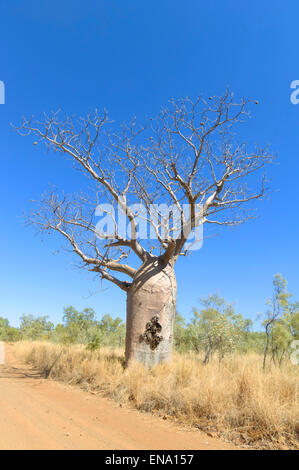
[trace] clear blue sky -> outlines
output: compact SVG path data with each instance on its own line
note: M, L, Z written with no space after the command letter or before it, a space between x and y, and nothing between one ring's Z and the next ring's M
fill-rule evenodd
M280 272L287 278L290 290L299 300L298 211L299 146L299 107L290 103L290 82L299 78L298 48L299 44L299 5L297 1L254 0L243 2L239 0L188 0L184 2L176 0L143 1L137 0L29 0L0 2L0 79L6 84L6 105L0 105L0 142L1 176L0 194L1 222L0 316L7 317L15 326L23 313L49 315L55 323L61 319L63 307L72 304L78 308L93 307L101 317L105 312L125 318L125 294L116 287L106 283L103 291L91 275L73 267L74 258L64 253L52 256L59 243L57 238L45 238L43 244L32 230L25 227L20 215L30 207L29 199L38 199L50 183L65 189L74 183L74 174L61 159L53 158L32 145L32 139L19 137L10 127L10 122L19 123L22 116L36 115L60 108L71 114L83 114L94 108L107 108L111 117L118 121L129 119L135 114L141 122L146 115L155 115L170 98L202 93L221 94L228 84L236 95L254 98L260 101L247 128L251 141L269 144L279 157L279 165L268 169L272 188L277 189L269 200L258 204L259 219L237 228L222 230L218 237L204 240L203 248L188 259L179 260L176 270L179 284L178 310L187 317L200 298L216 291L236 304L237 310L254 320L258 311L264 310L265 299L271 295L273 274Z

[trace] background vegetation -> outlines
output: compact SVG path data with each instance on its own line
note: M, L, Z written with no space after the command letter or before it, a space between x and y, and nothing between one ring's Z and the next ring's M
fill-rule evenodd
M19 329L11 327L6 319L0 318L0 340L15 342L14 350L20 359L38 368L44 376L74 384L112 398L121 403L193 426L208 433L236 443L257 448L299 448L298 384L299 366L292 358L294 340L299 340L299 303L293 301L285 279L280 275L275 275L273 282L273 296L266 302L267 310L260 317L261 331L254 331L252 321L244 318L233 306L216 294L211 295L201 301L199 308L194 308L191 319L187 322L180 313L176 315L174 346L174 360L169 364L161 364L149 369L140 364L135 364L129 368L124 368L125 323L119 318L114 319L107 314L97 321L95 312L90 308L80 312L71 306L64 309L62 323L55 325L45 316L22 315Z
M175 321L174 346L177 351L181 353L190 352L201 353L203 363L207 364L214 356L221 362L225 356L234 352L242 354L253 352L262 355L264 369L269 362L282 366L283 362L287 360L293 351L293 340L299 340L299 302L292 302L292 296L287 290L287 281L280 275L275 275L273 282L273 297L266 302L267 308L266 312L260 315L261 327L259 331L254 331L252 321L243 317L241 313L236 312L234 306L216 294L210 295L201 301L199 308L194 308L191 319L187 321L181 314L177 313ZM120 317L114 319L107 313L98 321L95 311L89 308L79 311L72 306L64 308L62 323L55 325L45 316L22 315L20 327L16 328L10 326L8 320L0 317L0 340L5 341L34 340L45 340L65 345L76 344L81 344L90 350L95 350L104 346L115 347L123 347L125 342L125 324Z

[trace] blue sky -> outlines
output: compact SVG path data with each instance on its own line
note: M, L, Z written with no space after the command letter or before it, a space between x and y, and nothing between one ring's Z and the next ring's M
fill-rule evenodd
M39 117L42 113L61 108L67 113L81 115L96 107L100 109L107 108L111 117L118 122L137 116L141 123L147 115L156 115L171 97L220 94L229 86L237 96L245 96L259 100L247 128L248 140L269 145L278 156L279 164L269 168L268 175L275 190L270 199L258 204L259 219L235 229L223 229L216 237L204 240L203 248L187 260L182 258L175 267L179 284L178 309L187 319L200 298L216 291L235 304L238 311L253 319L264 309L265 299L270 296L273 275L279 271L287 278L290 292L299 300L298 211L299 139L299 107L290 103L291 82L299 78L298 54L299 38L298 19L299 5L296 1L255 0L244 2L237 1L165 0L154 1L120 0L82 0L14 1L0 5L0 78L6 85L6 104L0 106L0 142L1 176L0 195L1 223L0 314L16 326L22 313L48 315L55 323L61 319L63 307L72 304L78 308L93 307L100 316L105 313L125 317L125 294L116 287L107 283L102 286L89 274L75 268L73 257L64 253L52 255L59 245L59 238L36 238L33 230L25 227L21 215L29 209L31 199L37 199L51 183L62 189L71 187L77 180L67 164L33 146L31 139L18 136L10 126L10 122L19 123L23 115Z

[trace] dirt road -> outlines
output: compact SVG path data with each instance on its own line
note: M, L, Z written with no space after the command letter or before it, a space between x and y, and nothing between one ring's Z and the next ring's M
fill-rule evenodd
M230 449L234 447L215 439L211 438L200 432L178 427L174 424L151 415L140 413L135 410L122 408L111 400L94 395L74 387L67 386L50 380L45 380L34 370L29 367L19 363L14 356L11 347L6 346L5 355L5 364L0 365L0 449L120 449L147 449L151 450L168 449L182 449L186 450L199 449Z

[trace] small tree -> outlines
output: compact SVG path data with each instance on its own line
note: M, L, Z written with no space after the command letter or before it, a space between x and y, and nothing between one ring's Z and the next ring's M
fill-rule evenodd
M80 312L72 306L68 307L64 308L63 316L63 320L65 327L63 337L64 335L64 343L78 343L85 344L91 341L91 340L95 335L97 330L98 324L94 310L90 308L87 308Z
M19 319L21 320L20 327L20 334L23 339L30 339L35 340L42 339L49 339L53 330L54 326L52 322L48 321L48 316L39 316L35 317L32 315L24 315Z
M272 360L280 365L281 365L284 358L290 354L292 350L291 345L293 340L298 340L299 336L299 302L290 302L288 298L292 296L292 294L287 294L285 304L283 310L283 314L273 325L271 336L271 344Z
M134 359L150 365L169 360L171 356L177 289L174 266L179 256L187 254L192 248L190 238L194 229L200 225L213 226L236 226L251 217L242 210L243 206L263 197L265 193L264 177L258 182L253 176L273 159L266 150L256 147L249 149L247 144L235 140L235 131L239 129L239 124L247 118L250 101L243 99L237 102L228 90L222 97L173 100L150 124L139 128L135 121L116 130L104 112L102 116L96 112L78 120L72 118L60 119L58 112L46 117L40 123L25 119L18 130L21 135L33 134L36 144L43 142L49 149L69 158L94 187L85 194L79 192L71 197L51 192L43 197L39 205L29 217L29 221L45 233L57 232L64 238L72 250L81 260L84 267L98 274L100 278L112 282L127 294L126 349L126 361ZM99 201L109 203L112 226L110 235L98 231L95 216L95 208ZM147 220L155 237L145 243L140 228L140 218ZM129 229L122 233L114 216L117 206L127 221ZM151 324L153 334L151 340L145 341L145 333L153 317L155 325ZM136 256L140 263L133 262L130 253ZM123 263L127 257L130 263Z
M20 339L20 333L19 329L16 328L9 325L9 323L8 319L0 317L0 340L3 341L16 341Z
M99 327L101 339L101 344L110 346L114 347L119 346L123 346L125 342L125 325L121 318L117 317L114 320L109 314L105 314L102 318L99 324Z
M264 351L263 366L264 370L266 366L267 355L271 349L271 357L274 362L277 358L281 364L284 354L290 344L292 339L291 328L290 304L289 299L292 295L286 291L287 281L280 274L274 275L273 286L273 294L272 299L267 300L267 304L270 307L265 315L265 319L263 323L265 329L266 339ZM280 358L279 360L279 354L282 354Z
M217 351L220 362L226 353L234 351L242 339L243 334L247 324L247 321L243 319L241 315L236 314L232 305L226 303L224 299L215 294L209 296L201 301L203 308L198 312L195 308L193 312L194 317L189 327L189 335L191 336L194 347L197 351L204 350L205 355L203 360L204 364L208 363L213 354Z
M6 338L7 331L9 327L9 323L8 319L0 317L0 340L5 340Z
M187 349L189 349L188 337L187 335L186 322L183 316L176 312L175 318L174 329L174 344L175 348L179 351L183 351Z

